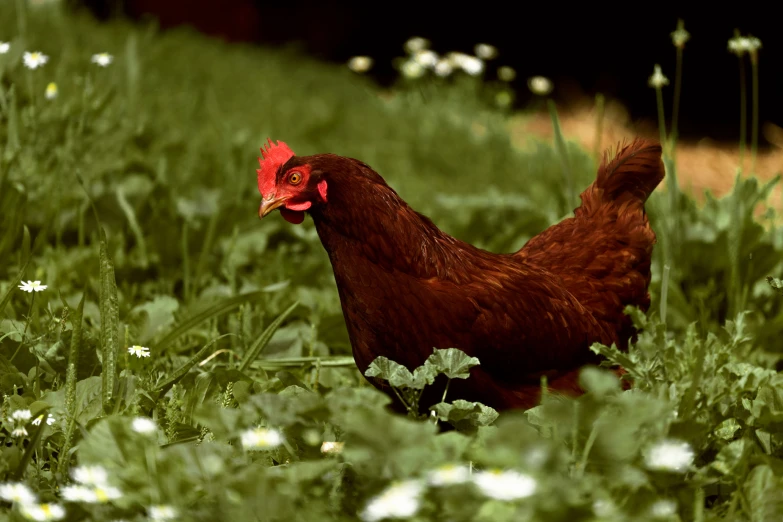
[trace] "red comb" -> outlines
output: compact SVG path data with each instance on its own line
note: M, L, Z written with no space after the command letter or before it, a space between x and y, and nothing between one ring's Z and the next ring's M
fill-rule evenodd
M267 197L274 192L277 171L281 165L285 164L289 159L295 155L293 151L283 142L279 141L275 145L268 137L268 144L266 144L260 149L262 158L259 158L259 164L261 168L257 170L259 191L263 197Z

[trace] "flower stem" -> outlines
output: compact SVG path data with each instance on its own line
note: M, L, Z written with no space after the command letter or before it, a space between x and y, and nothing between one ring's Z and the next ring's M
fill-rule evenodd
M22 335L22 338L19 345L13 354L8 361L12 362L25 342L26 333L28 329L29 325L31 321L33 305L34 304L35 292L33 292L28 310L26 323L25 324L25 328Z
M665 118L663 98L662 94L662 90L660 86L655 87L656 95L660 137L661 145L666 152L666 139Z
M746 144L746 128L747 124L746 105L746 89L745 68L742 56L739 57L740 81L740 95L741 99L740 116L740 171L743 171L744 161L744 156Z
M674 94L672 110L672 126L670 136L672 143L670 152L674 152L674 144L676 143L678 136L678 118L681 93L682 72L683 50L682 46L677 46L676 51L676 69L674 87Z
M452 379L448 379L445 387L444 392L442 396L441 402L445 402L445 401L449 387L451 380Z
M751 174L755 173L758 144L759 118L758 66L758 52L752 52L750 56L751 58L752 80L752 125L751 130L752 134L751 139Z

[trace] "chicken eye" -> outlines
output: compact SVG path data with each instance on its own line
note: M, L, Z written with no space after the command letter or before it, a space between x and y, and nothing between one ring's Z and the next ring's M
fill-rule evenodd
M300 172L293 172L289 177L289 183L293 185L297 185L301 182L303 178Z

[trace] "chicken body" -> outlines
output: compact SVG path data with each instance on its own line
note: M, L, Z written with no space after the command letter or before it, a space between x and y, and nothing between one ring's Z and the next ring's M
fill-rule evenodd
M582 203L573 217L553 226L529 241L517 254L493 254L456 239L438 229L428 218L414 211L366 163L329 154L281 159L274 173L275 187L281 187L291 172L306 172L307 185L291 196L279 197L293 203L283 213L290 222L302 222L293 214L303 207L313 218L320 238L330 258L357 366L363 374L375 357L384 356L414 370L437 348L458 348L481 361L467 380L456 380L450 384L449 397L481 402L499 410L533 407L539 399L541 375L546 375L551 390L569 394L578 393L577 374L582 365L597 361L589 346L595 342L625 346L634 329L622 311L626 305L649 307L650 260L655 237L644 210L644 201L664 177L660 145L638 140L600 167L596 181L581 195ZM382 390L384 383L371 379ZM263 203L270 208L276 200Z

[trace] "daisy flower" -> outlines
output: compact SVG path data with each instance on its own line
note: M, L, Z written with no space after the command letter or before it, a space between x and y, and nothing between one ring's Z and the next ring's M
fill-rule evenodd
M405 41L404 48L410 55L418 51L428 48L430 44L429 40L421 37L413 37Z
M148 508L148 512L149 518L153 520L158 521L172 520L178 516L178 512L174 507L167 505L156 505Z
M468 466L462 465L447 464L439 467L429 472L428 477L428 484L435 486L440 486L458 484L464 483L470 480L470 470Z
M22 483L4 483L0 484L0 499L13 503L24 505L31 504L37 501L37 497L29 487Z
M148 347L144 347L136 345L134 345L128 348L128 354L135 355L139 358L146 357L150 357L150 350Z
M113 56L105 52L101 53L95 54L91 56L91 62L96 64L102 67L106 67L113 62Z
M47 86L45 90L45 97L50 100L54 99L57 97L58 93L58 88L56 83L52 82L50 82Z
M427 68L431 68L435 67L439 60L438 54L428 49L422 49L413 53L412 58L415 62L422 66Z
M650 507L650 511L653 517L658 518L667 518L671 517L677 513L677 504L674 500L663 499L654 502Z
M0 42L0 54L6 54L10 49L10 42Z
M23 61L25 66L30 69L33 70L43 66L48 62L49 57L46 55L38 51L34 52L29 52L25 51L23 55Z
M344 442L334 442L324 441L321 446L321 452L325 454L337 454L341 453L344 447Z
M497 48L489 44L484 43L480 43L475 46L474 51L476 56L484 60L490 60L496 57L498 54Z
M546 96L552 92L553 88L553 84L551 80L543 76L534 76L528 79L528 87L531 92L537 95L542 96Z
M422 65L417 62L413 60L406 60L401 67L401 71L406 78L412 79L419 78L425 74L426 70Z
M30 293L35 292L39 292L44 291L47 287L47 285L42 285L40 281L29 281L23 282L19 286L20 290Z
M366 522L372 522L379 521L386 518L408 518L415 515L420 508L423 486L419 481L411 480L397 483L390 486L379 495L370 500L361 515L362 520Z
M102 487L107 485L108 481L108 472L104 467L96 465L92 466L88 465L84 465L76 467L72 471L72 475L74 480L79 483L87 486Z
M484 63L480 58L463 53L455 52L451 52L448 57L451 62L456 66L460 68L468 74L472 76L476 76L482 73L484 69Z
M149 434L153 433L157 431L157 424L153 420L146 417L135 417L132 422L132 428L135 432L143 434Z
M43 504L26 504L21 506L21 512L24 517L28 519L41 522L55 520L62 520L65 516L65 510L61 505L45 503Z
M347 64L349 68L353 71L357 73L363 73L369 71L372 67L374 62L372 58L368 56L355 56L350 59Z
M27 430L23 427L18 427L13 430L11 434L12 436L17 438L22 437L26 437L28 434Z
M244 448L248 450L259 450L270 449L279 446L283 440L282 434L278 430L263 428L254 428L243 431L241 435L241 441Z
M499 469L478 472L473 475L473 482L484 495L491 498L499 500L514 500L529 497L535 493L537 486L536 480L531 476L511 470L504 471Z
M645 465L652 470L666 471L679 473L683 473L687 471L693 462L695 455L693 450L687 442L676 440L665 440L650 447L645 454Z
M97 502L98 498L95 490L89 487L81 485L70 485L62 488L60 492L62 499L71 502L76 502L93 503Z

